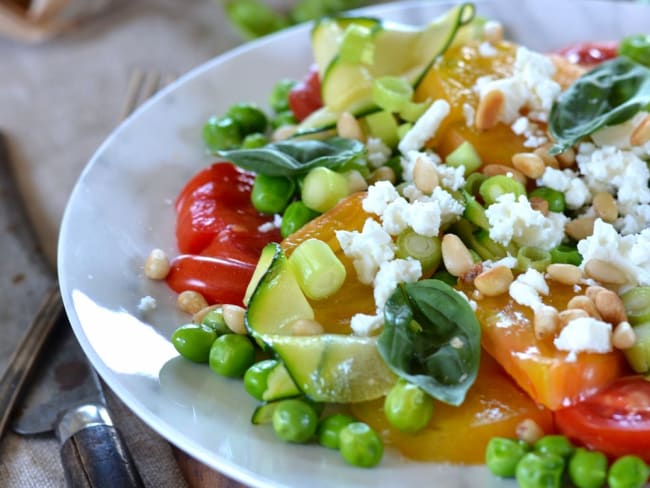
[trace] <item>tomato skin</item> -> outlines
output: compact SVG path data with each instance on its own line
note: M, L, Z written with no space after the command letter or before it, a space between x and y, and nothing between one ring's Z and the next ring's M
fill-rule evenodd
M295 117L298 121L302 121L313 112L322 107L321 88L320 80L317 68L314 64L306 75L305 79L296 84L289 94L288 100L289 106Z
M584 401L573 406L555 412L555 420L557 428L571 439L592 449L598 450L613 458L628 454L635 454L650 463L650 382L639 375L620 378Z
M618 47L618 43L614 41L602 41L598 42L583 42L572 44L557 50L556 53L565 57L571 62L577 64L592 66L613 58L617 56Z

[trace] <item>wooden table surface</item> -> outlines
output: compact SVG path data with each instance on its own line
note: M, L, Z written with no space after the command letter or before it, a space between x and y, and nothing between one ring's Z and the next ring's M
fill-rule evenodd
M188 483L191 488L246 488L246 486L210 468L196 460L179 449L173 448L174 455L183 474Z

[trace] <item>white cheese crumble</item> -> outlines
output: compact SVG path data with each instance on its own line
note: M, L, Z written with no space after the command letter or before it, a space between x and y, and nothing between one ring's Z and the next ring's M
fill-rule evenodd
M503 266L508 267L506 268L513 269L517 265L517 261L516 257L509 255L496 261L487 260L482 263L484 270L488 270L496 267Z
M262 224L258 227L258 232L269 232L280 228L282 223L282 215L278 214L274 214L273 221Z
M495 56L498 52L496 48L489 42L485 41L480 44L478 48L479 54L483 57L491 57Z
M472 127L474 126L475 114L476 113L475 108L471 105L465 102L462 106L463 113L467 127Z
M622 235L635 234L642 232L645 229L650 227L650 204L641 204L639 205L619 205L619 213L623 216L614 221L615 226Z
M527 117L521 116L511 126L511 130L517 135L522 135L526 138L523 144L524 147L533 148L538 147L547 142L548 140L544 133L537 124L531 122Z
M464 166L455 167L442 164L440 158L434 153L428 152L410 151L401 159L401 163L403 170L403 177L406 182L413 182L413 170L418 160L421 159L425 162L434 166L440 180L440 184L444 187L453 190L457 190L465 186L466 181L464 175L465 170Z
M422 148L427 140L434 136L442 121L446 118L450 111L450 106L447 101L441 99L434 102L415 123L411 129L406 134L399 143L398 148L402 154L406 154L410 151L414 150L416 151Z
M569 169L562 170L546 167L542 177L537 180L538 186L544 186L560 192L564 193L567 207L571 209L578 209L591 201L592 196L585 182L573 171Z
M154 310L157 306L157 302L156 299L150 296L145 296L140 299L138 306L138 310L144 313Z
M512 299L520 305L529 307L534 310L537 310L547 306L543 303L540 295L548 295L550 291L543 274L533 268L529 268L525 273L519 275L509 286L509 293Z
M589 317L582 317L570 321L561 331L558 336L554 339L554 345L559 350L567 351L570 353L567 358L568 361L575 361L576 354L581 352L604 353L612 352L612 343L611 339L612 331L612 327L609 323Z
M378 312L382 312L386 302L391 295L396 290L399 283L413 283L419 280L422 275L421 263L417 260L410 258L405 259L397 259L383 263L376 275L374 282L374 290L373 294Z
M379 329L383 324L383 316L379 314L375 315L370 315L358 313L351 317L350 326L354 334L358 336L369 336L373 332Z
M362 207L366 212L381 215L386 209L386 207L400 196L396 189L390 181L379 181L368 188L367 193L362 202Z
M384 165L389 159L392 153L391 149L379 138L369 136L366 142L367 154L367 159L373 169Z
M489 206L485 212L490 225L489 236L496 242L507 245L512 241L521 246L532 246L541 248L548 251L560 244L564 236L564 227L569 218L560 213L551 212L546 216L538 210L533 209L527 198L521 194L516 200L514 194L507 193L498 197L497 201Z

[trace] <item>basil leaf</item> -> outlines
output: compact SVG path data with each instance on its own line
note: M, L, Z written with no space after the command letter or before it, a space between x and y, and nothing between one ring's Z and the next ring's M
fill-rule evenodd
M269 144L261 148L220 151L219 155L231 161L240 168L269 176L279 176L292 177L301 175L316 167L323 166L334 170L344 165L350 164L354 165L358 161L365 166L363 160L366 150L364 145L357 140L336 137L325 140L287 140Z
M557 142L551 149L551 154L557 154L569 148L585 137L605 126L619 124L629 119L650 105L650 69L633 61L626 57L619 57L602 63L582 76L560 96L553 106L550 114L549 127L552 135Z
M378 339L378 347L380 354L394 373L421 388L434 398L452 405L460 405L477 376L480 358L480 326L468 302L446 283L438 280L430 279L413 283L401 284L385 304L384 328Z

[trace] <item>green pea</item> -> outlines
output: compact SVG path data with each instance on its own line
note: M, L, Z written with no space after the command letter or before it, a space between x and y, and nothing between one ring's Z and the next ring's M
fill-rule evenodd
M233 378L242 377L247 369L253 364L255 356L255 348L247 336L235 334L228 334L218 337L214 342L209 353L209 365L212 370L221 375Z
M242 135L238 124L232 119L228 117L220 118L212 116L204 126L202 134L205 145L212 151L233 149L239 147L242 141Z
M295 201L288 205L284 212L280 229L282 237L285 238L297 231L310 221L319 215L319 213L309 208L301 201Z
M223 309L219 306L209 311L202 319L201 324L215 331L219 335L228 334L232 332L228 326L227 326L223 317Z
M608 462L606 457L603 453L579 448L574 453L569 461L568 470L571 481L577 488L599 488L604 485L607 477L607 472Z
M547 435L535 441L534 448L537 452L544 453L554 454L567 459L574 452L575 448L566 436L558 435Z
M259 211L263 213L272 214L283 212L296 191L296 184L294 180L286 177L278 176L268 176L261 174L257 174L255 178L251 195L251 201L254 207Z
M562 478L564 467L564 458L553 454L534 452L529 452L523 456L516 466L515 475L517 482L521 488L560 488L562 485Z
M530 446L523 442L512 439L499 437L493 437L488 443L486 450L486 463L487 467L493 474L503 477L514 477L517 464L526 453L530 450Z
M268 141L267 137L263 134L259 133L251 133L246 136L243 141L241 145L242 149L254 149L263 147L267 145Z
M610 467L607 479L609 488L640 488L644 486L649 476L649 469L645 462L639 457L632 455L626 455L616 460Z
M318 426L317 433L317 437L320 444L325 447L332 449L339 449L339 439L340 431L348 425L356 421L353 417L342 414L333 414L321 420Z
M384 407L385 414L387 419L392 426L403 432L411 433L415 433L423 429L429 422L433 413L433 400L429 395L416 385L400 380L391 390L385 398Z
M342 456L349 464L360 467L372 467L376 465L380 462L383 455L383 444L379 435L366 424L361 422L353 422L342 428L339 434L339 449Z
M288 95L292 88L296 85L296 81L287 79L283 79L276 83L272 90L269 101L269 104L273 110L277 113L285 112L289 110Z
M638 34L626 37L621 41L618 52L621 55L626 56L639 63L650 67L650 35L646 34Z
M243 135L248 135L254 133L263 133L267 130L268 120L266 114L257 106L255 104L242 102L231 106L226 113L226 117L233 119L238 125Z
M550 251L552 263L561 263L572 264L578 266L582 263L582 257L575 247L567 245L562 244L555 248Z
M256 363L250 366L246 371L243 378L245 390L257 400L262 401L264 392L268 389L268 382L267 384L269 373L278 366L278 361L273 359L268 359Z
M277 114L275 118L272 119L271 123L273 130L283 126L290 125L294 125L298 122L294 115L290 110L286 110Z
M548 205L549 211L554 212L560 213L564 212L566 205L565 196L562 192L546 187L539 187L532 191L529 195L529 197L536 197L541 198L547 201Z
M214 330L199 324L186 324L176 329L172 335L171 340L176 350L185 358L194 362L200 363L204 363L208 362L211 347L217 337Z
M287 442L298 443L302 443L311 439L314 435L316 431L318 423L318 417L312 406L302 400L294 399L290 399L279 402L273 414L272 422L275 433L281 439Z

